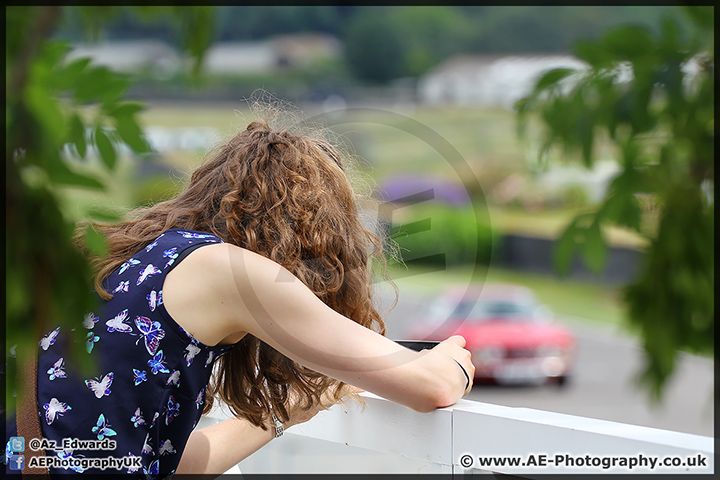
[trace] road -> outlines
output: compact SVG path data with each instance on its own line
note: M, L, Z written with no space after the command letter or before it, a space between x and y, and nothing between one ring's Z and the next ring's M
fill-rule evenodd
M524 407L708 436L714 435L714 383L713 362L705 358L684 354L680 356L675 374L669 382L662 403L653 405L648 393L639 386L636 378L643 365L643 353L637 340L612 331L605 327L595 326L590 322L564 321L578 337L578 358L572 381L563 389L553 385L520 387L475 386L467 398L482 402L517 407ZM388 338L405 338L404 331L409 322L423 314L429 299L403 290L400 294L397 306L384 315L388 328Z

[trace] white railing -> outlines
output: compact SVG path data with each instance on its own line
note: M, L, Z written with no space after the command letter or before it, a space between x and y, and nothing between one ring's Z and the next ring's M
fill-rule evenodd
M356 402L335 406L319 414L309 422L290 428L284 438L275 440L248 459L270 454L274 460L260 459L263 465L275 463L274 473L318 473L297 470L292 461L293 449L278 452L282 442L316 439L337 444L343 449L360 448L422 461L422 472L458 474L492 472L532 477L537 474L560 473L714 473L714 438L524 408L508 407L464 400L450 407L422 414L369 393L362 393L367 405L364 409ZM341 465L326 465L338 455L326 455L323 460L329 472L354 473L343 469ZM206 425L228 417L224 410L215 410L205 419ZM252 462L245 461L239 465L243 473L255 473ZM684 466L668 467L660 465L663 461L684 462ZM511 466L508 459L518 459L526 465ZM290 471L278 472L278 465L285 465ZM652 468L652 460L659 462ZM498 463L504 457L505 465ZM483 461L496 463L482 465Z

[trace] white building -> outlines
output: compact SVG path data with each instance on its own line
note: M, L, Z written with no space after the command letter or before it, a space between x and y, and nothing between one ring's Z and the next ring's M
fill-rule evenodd
M67 57L69 61L79 58L90 57L94 64L105 66L115 71L136 73L145 70L151 71L158 76L168 76L173 74L181 67L183 60L175 48L161 41L148 39L146 40L114 41L95 44L76 44L74 49L70 51Z
M474 56L462 55L453 57L421 77L418 83L418 97L420 102L428 104L480 105L504 107L510 109L516 101L528 94L541 74L548 70L556 68L584 68L587 64L570 55L556 54L549 55L486 55Z
M265 73L275 68L276 64L275 52L271 44L264 41L262 42L225 42L213 44L208 50L205 55L203 66L206 73L213 74Z

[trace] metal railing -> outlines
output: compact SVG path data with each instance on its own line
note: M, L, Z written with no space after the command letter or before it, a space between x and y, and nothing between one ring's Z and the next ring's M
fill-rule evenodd
M561 473L714 473L714 438L525 408L508 407L464 400L450 407L422 414L369 393L362 393L366 406L353 402L335 406L319 414L309 422L292 427L283 438L275 440L248 459L261 459L256 463L245 461L239 465L243 473L254 473L258 465L263 465L263 473L320 473L298 470L297 463L292 461L293 449L278 452L283 446L282 442L316 439L337 444L336 448L347 449L358 448L422 461L422 472L462 474L492 472L530 477L538 474ZM336 465L326 464L338 455L325 455L324 468L337 473L356 473L344 469L341 461ZM220 421L229 415L221 409L216 409L207 416L205 424Z

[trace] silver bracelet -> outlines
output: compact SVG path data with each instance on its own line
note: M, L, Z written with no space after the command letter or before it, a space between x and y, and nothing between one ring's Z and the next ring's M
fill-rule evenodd
M275 438L278 438L283 435L284 431L284 426L282 422L274 415L272 415L272 419L275 427Z

